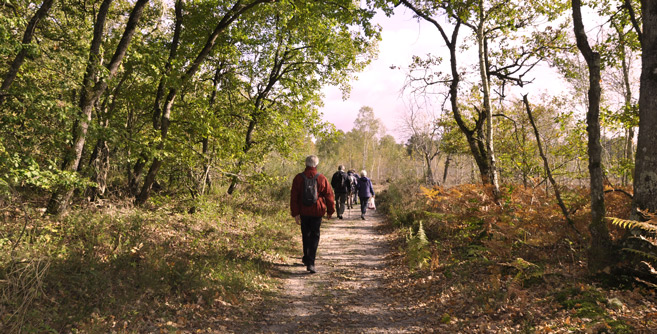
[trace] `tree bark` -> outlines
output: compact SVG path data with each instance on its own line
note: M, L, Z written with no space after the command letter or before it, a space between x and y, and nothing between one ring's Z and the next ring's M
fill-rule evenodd
M103 129L95 145L89 164L92 170L91 179L95 181L97 186L88 188L87 195L93 200L100 196L104 195L107 184L107 177L109 173L110 165L110 148L104 130L109 128L110 119L116 109L116 98L125 82L131 74L127 71L122 77L111 95L111 102L108 107L106 100L101 110L105 112L98 112L98 119L99 127Z
M486 39L484 32L484 23L483 2L479 0L479 18L480 22L477 26L476 32L478 48L478 56L481 84L483 95L483 102L484 112L486 119L485 138L486 150L489 168L489 176L490 182L493 186L493 193L496 201L498 201L500 196L498 174L496 168L496 159L495 155L493 134L494 134L492 111L492 107L490 99L490 91L488 69Z
M433 185L435 184L432 167L431 165L433 158L429 156L430 155L425 153L424 155L425 163L427 164L426 171L426 179L427 185Z
M104 29L106 16L112 0L104 0L99 11L94 29L94 37L91 44L89 60L83 91L80 108L81 116L74 132L73 146L67 153L64 160L64 171L76 171L79 165L86 139L87 130L91 121L93 109L97 101L107 88L109 80L114 78L126 53L148 0L138 0L135 4L128 19L123 35L116 48L114 55L106 67L108 71L106 77L95 83L96 71L100 57L100 46ZM57 214L66 210L74 189L59 188L53 195L48 205L47 214Z
M657 82L657 3L653 1L641 0L642 7L643 31L641 36L642 56L642 68L640 80L639 111L639 125L636 158L635 162L634 197L633 206L634 212L633 216L637 217L641 216L635 210L647 210L651 212L657 212L657 130Z
M113 0L104 0L100 5L94 26L93 38L91 42L87 65L82 84L82 88L78 105L81 111L74 123L72 131L73 137L73 147L67 151L63 159L62 166L62 170L67 171L77 171L81 157L83 152L86 135L92 114L94 103L90 105L90 98L93 94L92 91L96 82L97 72L101 58L100 51L107 16L111 4ZM73 193L71 189L57 189L53 194L48 204L47 213L52 214L59 214L67 209L69 200Z
M42 4L32 17L29 22L24 33L22 41L22 47L11 64L8 71L5 75L3 79L2 85L0 85L0 105L3 104L7 96L7 91L17 76L20 69L25 60L28 51L27 47L31 42L38 24L47 14L51 8L55 0L44 0Z
M452 160L452 155L450 154L448 154L445 162L443 176L442 181L442 183L443 187L446 183L446 181L448 174L448 169Z
M607 226L604 219L606 214L603 187L603 175L601 159L602 147L600 141L600 124L599 119L601 88L600 84L601 76L600 54L591 50L582 21L580 0L572 0L574 28L578 48L587 62L589 70L589 80L587 124L591 203L591 222L589 229L591 236L591 244L589 250L589 271L596 273L608 266L613 260L613 247Z

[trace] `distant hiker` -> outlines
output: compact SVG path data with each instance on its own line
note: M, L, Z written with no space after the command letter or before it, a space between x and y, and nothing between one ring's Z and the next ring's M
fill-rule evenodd
M375 196L371 181L367 176L367 172L365 170L361 170L361 175L357 183L358 197L360 198L361 210L361 219L365 221L365 214L367 210L367 205L370 198Z
M357 188L358 180L360 177L356 172L356 171L352 169L352 174L354 181L353 186L354 184L353 199L353 204L358 204L358 192Z
M331 220L331 216L335 211L334 194L328 181L324 175L317 173L317 167L319 160L316 155L311 155L306 158L306 167L304 171L296 175L292 183L290 204L291 214L297 223L301 225L303 249L303 256L302 261L310 273L315 273L315 260L320 237L320 227L323 215L327 214L327 219Z
M356 171L352 169L347 172L350 184L350 189L347 196L347 208L352 209L354 204L356 203L357 193L356 188L357 182L357 178L355 172Z
M348 175L344 171L345 167L342 165L338 165L338 171L333 174L331 181L331 185L335 194L336 205L337 209L337 216L339 219L343 219L343 214L345 210L345 204L349 191L350 193L351 185Z

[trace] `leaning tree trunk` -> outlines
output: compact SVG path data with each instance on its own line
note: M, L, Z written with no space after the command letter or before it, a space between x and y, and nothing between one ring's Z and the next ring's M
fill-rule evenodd
M575 227L574 223L570 216L570 214L563 201L561 195L559 188L554 178L546 155L543 149L543 145L540 136L540 134L536 125L528 100L527 95L523 95L523 100L529 120L534 131L539 152L544 164L544 168L548 179L553 187L558 204L561 209L565 219L570 226L579 234L579 231Z
M641 35L642 55L642 69L640 81L639 112L639 126L634 177L634 191L633 208L639 210L647 210L651 212L657 212L657 130L657 82L657 36L657 2L644 0L642 2L643 24L643 31ZM639 214L635 212L634 216L638 218Z
M164 143L167 138L168 130L173 103L179 92L198 71L218 42L219 36L223 34L232 23L242 15L252 10L262 3L271 2L274 0L254 0L248 4L244 4L240 1L236 2L230 10L224 15L208 38L204 46L193 61L189 65L186 71L180 77L176 87L171 87L164 104L164 109L162 113L160 126L161 140L157 149L160 150L164 148ZM138 205L144 204L150 196L151 188L155 181L160 168L163 164L163 160L159 158L155 158L151 165L142 185L140 193L136 196L135 203Z
M148 0L138 0L135 4L128 19L124 33L116 48L115 52L111 60L107 65L107 75L95 83L99 64L100 52L106 17L112 0L105 0L101 5L94 29L94 35L91 45L88 65L83 84L84 91L81 98L80 109L80 118L76 123L74 131L73 145L64 158L63 171L77 171L85 144L87 131L91 121L92 112L98 100L108 87L108 82L117 74L120 65L126 53ZM66 210L70 199L73 193L73 189L59 188L52 196L48 205L47 214L57 214Z
M51 8L54 0L44 0L40 8L36 12L30 20L27 26L23 36L21 49L12 62L7 73L6 73L0 86L0 105L4 102L7 96L7 91L17 76L20 68L24 62L28 52L28 48L27 47L32 41L34 33L38 24L47 14Z
M591 222L589 229L591 236L591 244L589 250L589 271L596 273L606 268L615 259L611 240L605 219L605 207L603 187L603 175L601 157L602 147L600 143L600 124L599 119L601 88L600 84L601 76L600 54L591 50L582 21L580 0L572 0L572 4L574 27L578 48L587 62L589 70L589 81L587 121L589 165L591 201Z

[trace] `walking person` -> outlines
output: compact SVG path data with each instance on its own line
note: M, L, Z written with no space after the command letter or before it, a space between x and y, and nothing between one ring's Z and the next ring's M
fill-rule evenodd
M353 200L352 204L358 204L358 193L357 188L358 180L360 177L356 172L356 171L352 169L351 171L352 173L351 175L353 179L354 188L353 195Z
M347 208L349 209L353 209L353 205L356 204L356 199L357 195L356 191L357 179L355 172L356 171L352 169L347 172L348 177L349 179L350 187L349 191L347 195Z
M367 172L364 170L362 170L357 185L358 192L358 196L360 200L361 208L361 219L365 221L365 216L367 209L368 202L371 197L376 197L373 189L371 180L367 176Z
M348 194L351 187L350 182L348 176L344 171L345 167L342 165L338 165L338 171L333 174L331 181L331 185L333 189L335 196L337 215L338 219L343 219L343 214L345 210L345 205Z
M334 194L328 181L325 176L317 172L317 166L319 162L318 156L311 155L306 158L306 167L304 171L296 175L292 183L290 203L291 214L295 219L296 223L301 225L303 252L302 262L310 273L316 273L315 260L320 237L320 229L322 218L325 214L329 220L335 211Z

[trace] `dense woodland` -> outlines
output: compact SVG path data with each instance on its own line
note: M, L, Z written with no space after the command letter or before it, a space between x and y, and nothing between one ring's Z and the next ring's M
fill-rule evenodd
M298 249L297 231L287 210L291 176L300 171L306 154L318 154L321 172L330 176L338 164L367 171L381 194L381 209L387 216L403 252L407 282L391 289L424 289L423 279L460 271L464 282L475 284L483 272L463 270L464 266L490 266L491 289L503 290L482 303L499 310L502 301L550 300L555 310L570 310L568 320L545 322L525 315L507 320L529 332L564 329L619 332L656 328L654 302L656 252L654 240L657 205L657 131L657 3L650 1L582 1L248 0L175 1L119 0L0 0L0 332L149 332L175 321L188 330L210 326L207 315L222 311L224 326L254 314L226 306L261 302L261 296L277 283L267 270L273 261L293 256ZM391 68L407 74L399 88L407 106L398 129L385 129L371 106L360 107L352 130L345 132L321 120L322 87L335 84L348 96L350 82L376 55L381 28L370 21L377 12L393 15L404 9L439 32L435 54L418 55ZM529 92L540 68L558 72L568 93ZM616 314L601 306L614 295L630 298ZM533 296L547 285L565 294ZM578 313L584 304L594 309L594 315ZM440 314L445 324L450 324L450 314ZM468 327L454 320L455 330Z

